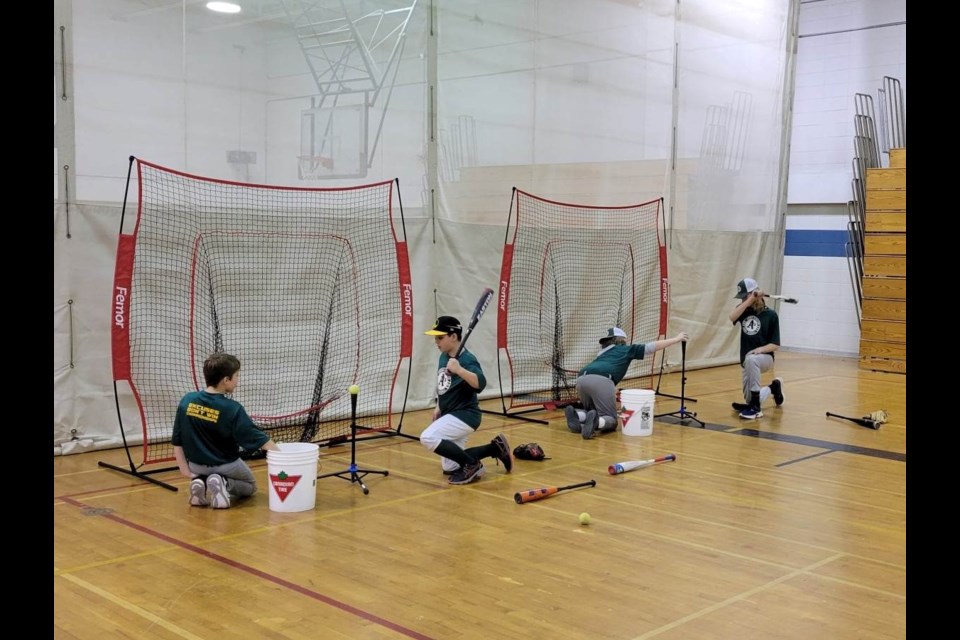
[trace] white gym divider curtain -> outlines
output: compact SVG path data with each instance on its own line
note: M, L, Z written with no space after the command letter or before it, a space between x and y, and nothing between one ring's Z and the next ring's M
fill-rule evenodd
M437 352L423 332L439 313L468 317L482 287L497 287L512 187L561 202L619 206L664 197L671 298L669 333L688 331L687 369L729 363L737 360L736 334L726 320L738 279L750 275L772 288L780 274L797 0L646 0L638 3L613 0L405 0L308 2L249 0L237 16L214 15L196 2L144 4L141 0L114 0L92 3L55 0L55 21L68 36L55 44L54 361L54 453L113 447L121 444L109 366L111 284L129 155L194 174L235 181L316 187L354 185L399 178L414 287L415 342L408 409L425 408L432 401ZM490 373L496 370L496 315L488 313L471 338L471 349ZM131 441L138 439L137 422L125 421ZM679 352L667 354L667 366L679 368ZM325 19L330 33L306 29ZM500 394L493 382L483 397Z

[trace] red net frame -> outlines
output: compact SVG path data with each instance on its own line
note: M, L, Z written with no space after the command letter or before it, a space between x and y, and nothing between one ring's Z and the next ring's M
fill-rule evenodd
M202 364L208 354L221 351L236 354L242 363L241 383L233 396L274 440L328 442L347 439L351 431L350 384L361 385L357 400L358 434L373 438L399 434L406 403L412 345L412 284L401 205L396 180L343 188L302 188L239 183L189 174L131 157L138 185L137 213L132 233L124 233L124 221L119 234L111 315L113 376L122 431L119 389L128 384L142 425L143 465L174 460L170 439L177 404L184 393L204 387Z
M663 338L667 329L669 290L662 199L624 206L601 206L567 203L546 199L515 188L505 238L498 301L497 347L503 412L532 406L519 414L576 402L575 374L597 355L599 339L609 327L621 326L630 342L647 342ZM651 388L656 357L632 363L620 387Z

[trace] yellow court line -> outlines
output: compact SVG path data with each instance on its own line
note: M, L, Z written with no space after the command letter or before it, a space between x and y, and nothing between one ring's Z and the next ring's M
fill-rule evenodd
M75 576L67 574L61 574L61 577L68 580L81 587L93 592L105 599L148 620L152 623L162 627L167 630L181 637L193 640L205 640L204 638L195 635L141 608L98 587Z
M75 572L123 563L142 558L154 556L182 548L164 542L163 546L158 546L148 551L125 555L79 565L68 567L62 569L54 568L54 575L59 575L67 577L68 572Z
M126 470L119 472L115 469L97 466L96 468L67 471L60 473L54 473L54 479L95 473L108 472L115 473L127 473ZM151 470L154 472L178 474L176 466L162 471L159 469ZM142 472L151 471L149 469Z
M636 534L645 535L668 542L774 567L789 569L789 565L765 560L730 551L721 550L677 537L638 530L622 525L615 525ZM449 490L446 486L432 490L399 497L383 502L340 509L322 515L318 519L325 520L347 513L372 510L430 497ZM216 542L242 538L264 532L271 531L317 520L317 516L313 514L281 523L275 523L229 534L217 536L188 544L201 546ZM835 549L814 544L792 541L775 535L729 526L731 530L742 531L772 539L785 541L833 554L841 553ZM84 565L82 568L113 564L128 559L168 552L176 548L174 545L134 554L126 558L114 558ZM662 513L662 508L631 505L614 498L597 496L597 499L614 504L622 504ZM393 472L396 477L410 480L431 482L430 478L408 472ZM550 471L581 467L584 461L572 461L568 463L550 465ZM514 473L509 476L498 476L496 481L507 481L511 476L515 479L527 477L541 471L532 469L524 473ZM458 489L491 496L496 495L482 489L490 483L479 486L465 486ZM703 524L711 524L710 521L690 516L677 516L683 519ZM436 457L429 454L409 453L417 458L430 459ZM540 507L560 513L566 511L541 504ZM794 493L801 495L819 495L814 493L793 489ZM882 564L901 569L906 568L896 564L881 562ZM705 473L712 477L728 477L722 474ZM706 456L689 455L701 459L714 459ZM842 554L851 557L859 558L858 554ZM494 496L502 499L513 499L509 496ZM709 491L697 491L703 495L710 495ZM71 567L69 571L75 571L82 567ZM737 463L751 468L755 466ZM151 487L142 487L145 491ZM861 504L851 500L852 504Z
M775 568L791 569L791 566L778 561L772 561L687 540L675 536L656 533L609 521L607 526L627 531L634 535L643 536L686 547ZM776 535L759 532L730 525L718 525L711 521L686 515L670 514L680 519L725 528L732 531L737 531L778 541L782 541L831 554L833 558L848 557L861 559L892 568L905 571L905 566L861 556L814 544L796 541ZM657 513L668 513L659 508L633 504L616 499L595 495L594 500L602 501ZM541 500L535 508L545 509L557 513L575 516L574 513L544 504ZM855 583L848 583L896 597L903 597L899 594L876 589ZM846 583L846 581L818 574L818 577ZM823 564L822 560L813 566ZM480 490L469 488L474 491Z
M636 637L632 640L646 640L667 631L672 630L688 622L725 607L730 604L736 603L800 575L807 574L816 569L839 558L842 555L823 559L809 566L799 569L761 585L720 602L714 604L699 611L686 616ZM887 594L900 598L905 599L905 597L898 594ZM889 593L881 591L880 593Z
M198 548L211 543L241 538L254 534L271 531L318 520L323 520L347 513L354 513L415 500L434 495L449 490L445 487L422 493L396 498L383 503L372 503L366 506L343 508L320 516L312 515L281 523L276 523L255 528L193 542L178 539L178 541ZM177 544L165 543L150 550L102 560L61 569L55 568L54 575L67 575L59 571L72 572L112 565L146 557L153 556L174 551L182 551L183 547ZM396 474L397 477L407 477L408 479L425 480L425 478L404 474ZM126 518L117 515L119 520L118 524L125 526ZM76 506L66 502L59 502L63 505Z

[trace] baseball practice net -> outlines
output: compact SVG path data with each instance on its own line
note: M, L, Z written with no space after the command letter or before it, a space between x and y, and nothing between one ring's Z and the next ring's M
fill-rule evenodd
M575 385L577 372L597 356L599 338L616 325L625 331L630 342L646 342L662 338L666 331L669 294L662 214L662 199L634 205L611 207L572 204L548 200L514 188L502 262L498 304L498 364L504 413L511 409L539 405L548 408L577 401ZM633 363L620 387L651 387L654 358ZM504 381L505 369L510 381Z
M170 437L178 402L184 393L205 387L202 370L205 358L214 351L235 354L242 362L241 381L233 397L243 405L256 423L276 440L321 442L348 437L351 431L350 384L361 385L356 414L365 418L358 432L375 437L398 434L406 402L406 388L396 390L404 359L408 385L412 338L412 290L402 212L395 180L347 188L287 188L222 181L183 173L133 158L139 195L134 233L119 235L111 318L114 381L128 382L143 422L143 463L173 460Z

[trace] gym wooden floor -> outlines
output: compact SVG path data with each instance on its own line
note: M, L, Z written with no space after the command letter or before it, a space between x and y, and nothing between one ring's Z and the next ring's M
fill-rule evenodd
M155 476L180 488L175 492L98 465L99 461L128 466L122 449L58 457L54 462L54 638L161 638L596 639L717 639L906 638L906 376L858 370L856 359L779 352L776 373L785 379L783 407L765 406L763 419L743 422L729 407L740 395L739 366L687 371L686 405L707 427L656 422L650 438L612 434L585 441L568 431L561 411L531 413L549 426L487 413L471 445L505 432L512 446L537 441L553 459L541 462L517 461L511 475L487 459L485 478L468 486L448 486L437 459L414 440L396 436L357 444L357 466L390 472L365 476L370 495L340 476L317 479L316 509L295 514L270 511L265 459L251 462L261 484L258 494L228 511L188 507L187 482L173 470ZM512 496L523 489L591 480L597 485L518 506ZM611 477L606 468L615 461L655 457L674 452L677 460ZM321 448L320 474L347 470L351 447ZM890 420L877 431L825 415L826 411L857 417L882 408ZM401 430L415 436L429 421L429 411L406 414ZM679 396L681 375L664 373L659 392ZM656 414L679 410L679 397L656 396ZM500 398L483 401L484 409L501 411ZM577 516L586 510L594 522L581 527Z

